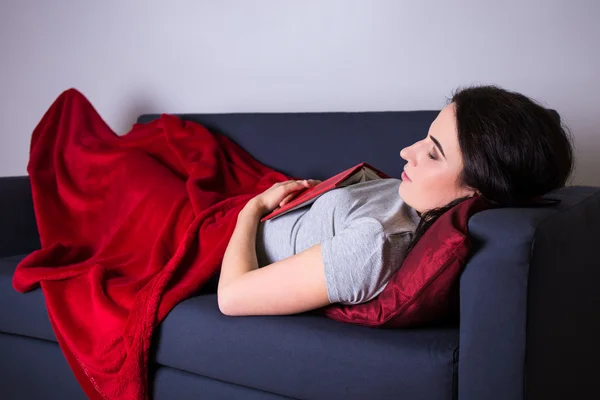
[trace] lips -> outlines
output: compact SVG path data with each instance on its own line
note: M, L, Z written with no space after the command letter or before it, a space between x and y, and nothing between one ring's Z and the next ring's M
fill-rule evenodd
M411 180L408 176L405 171L403 171L401 177L403 181L407 181L411 182Z

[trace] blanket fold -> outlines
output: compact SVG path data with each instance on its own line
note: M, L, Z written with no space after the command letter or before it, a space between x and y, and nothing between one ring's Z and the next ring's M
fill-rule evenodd
M165 115L147 124L136 124L123 136L115 135L86 98L74 88L60 94L33 131L28 168L35 212L42 248L27 256L18 266L13 277L13 288L22 293L40 286L43 291L50 321L64 355L87 396L93 399L148 399L148 358L153 330L177 303L192 295L217 273L240 211L248 200L277 182L294 178L263 165L242 148L224 135L210 132L199 124L184 121L173 115Z

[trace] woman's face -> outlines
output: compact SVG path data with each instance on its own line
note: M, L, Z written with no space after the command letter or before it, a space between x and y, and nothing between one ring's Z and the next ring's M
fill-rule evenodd
M444 206L457 198L476 194L476 190L459 184L458 177L463 168L462 156L459 148L455 115L455 103L450 103L441 111L431 125L427 137L401 150L400 156L407 161L404 170L410 180L406 180L404 173L399 189L399 194L406 203L420 213L435 208Z

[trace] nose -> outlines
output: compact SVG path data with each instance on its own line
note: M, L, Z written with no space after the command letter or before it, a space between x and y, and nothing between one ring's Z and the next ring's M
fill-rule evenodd
M409 158L410 156L410 150L412 146L407 146L400 151L400 157L408 162L410 162Z

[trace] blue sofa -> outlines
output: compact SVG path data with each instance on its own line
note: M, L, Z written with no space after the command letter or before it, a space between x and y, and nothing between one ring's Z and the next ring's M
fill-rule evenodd
M268 317L227 317L218 312L215 279L194 296L178 304L155 332L149 369L150 386L153 399L444 399L475 400L514 399L582 399L599 392L599 367L600 263L597 251L600 245L600 187L568 186L547 195L563 202L550 208L520 208L488 210L472 216L468 225L476 249L460 279L460 321L413 329L384 330L345 324L314 314ZM239 114L182 114L183 118L194 120L231 137L263 163L294 176L323 179L363 160L398 178L405 163L398 155L401 148L424 137L437 111L402 112ZM41 289L21 294L12 289L12 275L19 260L39 246L28 177L0 177L0 399L81 399L85 397L61 352L50 325ZM143 115L138 122L148 122L157 115Z

